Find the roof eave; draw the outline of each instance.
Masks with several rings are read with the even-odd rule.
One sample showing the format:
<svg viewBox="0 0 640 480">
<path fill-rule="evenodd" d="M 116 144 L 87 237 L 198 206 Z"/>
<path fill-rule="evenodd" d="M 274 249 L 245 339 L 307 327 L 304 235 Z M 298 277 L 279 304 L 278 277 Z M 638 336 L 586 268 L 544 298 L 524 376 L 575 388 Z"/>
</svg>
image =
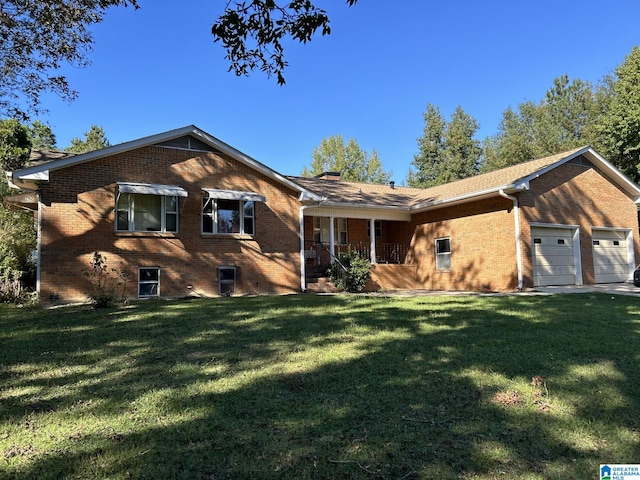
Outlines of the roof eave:
<svg viewBox="0 0 640 480">
<path fill-rule="evenodd" d="M 637 204 L 640 200 L 640 187 L 631 180 L 613 165 L 599 154 L 592 148 L 588 146 L 587 152 L 590 158 L 594 159 L 611 174 L 612 178 L 619 184 L 619 186 L 629 193 L 629 194 Z"/>
<path fill-rule="evenodd" d="M 362 203 L 341 202 L 329 201 L 322 201 L 319 206 L 340 209 L 340 208 L 347 209 L 353 209 L 358 208 L 374 210 L 387 211 L 394 211 L 409 212 L 409 207 L 394 205 L 381 205 Z"/>
<path fill-rule="evenodd" d="M 414 214 L 470 202 L 484 199 L 499 196 L 501 191 L 508 193 L 514 193 L 529 189 L 528 183 L 523 182 L 519 182 L 516 184 L 512 184 L 501 186 L 457 196 L 445 199 L 425 202 L 410 207 L 410 213 Z"/>
<path fill-rule="evenodd" d="M 578 150 L 550 165 L 522 179 L 522 181 L 528 183 L 553 169 L 582 155 L 586 156 L 591 162 L 602 169 L 615 183 L 632 197 L 636 203 L 640 202 L 640 188 L 612 164 L 595 151 L 592 146 L 586 146 Z"/>
<path fill-rule="evenodd" d="M 219 150 L 246 165 L 263 174 L 269 178 L 289 187 L 298 192 L 307 199 L 314 201 L 318 201 L 323 198 L 306 189 L 294 182 L 288 179 L 279 173 L 240 151 L 201 130 L 193 126 L 193 131 L 189 132 L 199 137 L 204 142 L 216 147 Z"/>
<path fill-rule="evenodd" d="M 322 200 L 319 196 L 311 192 L 242 152 L 214 137 L 193 125 L 184 127 L 111 146 L 98 150 L 49 162 L 45 164 L 35 166 L 12 172 L 12 179 L 18 183 L 25 180 L 48 181 L 48 175 L 50 171 L 92 161 L 97 159 L 164 142 L 186 135 L 193 135 L 205 143 L 230 156 L 236 160 L 250 167 L 268 177 L 315 201 Z M 34 174 L 42 174 L 46 171 L 46 178 L 33 177 Z"/>
</svg>

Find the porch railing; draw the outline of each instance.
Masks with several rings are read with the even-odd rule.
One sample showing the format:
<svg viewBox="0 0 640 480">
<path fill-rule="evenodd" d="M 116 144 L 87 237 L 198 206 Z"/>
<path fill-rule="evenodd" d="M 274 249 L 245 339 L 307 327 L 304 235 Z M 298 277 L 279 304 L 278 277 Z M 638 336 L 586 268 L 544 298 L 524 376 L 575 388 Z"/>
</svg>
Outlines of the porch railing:
<svg viewBox="0 0 640 480">
<path fill-rule="evenodd" d="M 376 263 L 389 264 L 400 264 L 404 263 L 409 249 L 409 245 L 393 243 L 378 243 L 376 246 Z M 329 265 L 331 253 L 329 250 L 329 245 L 324 243 L 305 242 L 305 258 L 308 264 L 321 265 Z M 341 252 L 355 251 L 361 257 L 368 260 L 371 258 L 370 251 L 370 245 L 363 243 L 358 243 L 354 244 L 335 244 L 335 255 Z"/>
</svg>

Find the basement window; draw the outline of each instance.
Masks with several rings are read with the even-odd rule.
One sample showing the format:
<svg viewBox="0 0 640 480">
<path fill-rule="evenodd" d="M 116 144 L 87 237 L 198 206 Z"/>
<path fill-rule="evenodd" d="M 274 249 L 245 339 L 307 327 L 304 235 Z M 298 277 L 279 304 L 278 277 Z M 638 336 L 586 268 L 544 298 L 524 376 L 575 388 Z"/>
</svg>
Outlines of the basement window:
<svg viewBox="0 0 640 480">
<path fill-rule="evenodd" d="M 436 239 L 435 245 L 436 261 L 436 271 L 449 271 L 451 268 L 451 256 L 450 237 L 444 238 Z"/>
<path fill-rule="evenodd" d="M 150 298 L 159 297 L 160 269 L 157 267 L 139 267 L 138 288 L 138 298 Z"/>
</svg>

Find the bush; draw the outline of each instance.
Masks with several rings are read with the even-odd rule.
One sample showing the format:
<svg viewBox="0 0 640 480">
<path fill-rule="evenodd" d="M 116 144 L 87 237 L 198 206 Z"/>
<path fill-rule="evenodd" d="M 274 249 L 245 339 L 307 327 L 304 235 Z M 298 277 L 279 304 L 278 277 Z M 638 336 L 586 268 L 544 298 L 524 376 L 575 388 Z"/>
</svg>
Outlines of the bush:
<svg viewBox="0 0 640 480">
<path fill-rule="evenodd" d="M 118 271 L 113 267 L 110 272 L 107 266 L 106 259 L 101 253 L 95 252 L 90 263 L 90 269 L 82 270 L 91 285 L 93 290 L 89 297 L 95 308 L 104 308 L 116 305 L 118 303 L 126 303 L 126 298 L 125 294 L 127 281 L 130 279 L 130 273 L 125 271 Z"/>
<path fill-rule="evenodd" d="M 0 197 L 0 302 L 24 303 L 26 301 L 31 301 L 30 297 L 35 285 L 35 265 L 33 253 L 35 246 L 35 230 L 33 226 L 33 215 L 23 212 L 11 210 L 3 205 Z"/>
<path fill-rule="evenodd" d="M 354 251 L 341 252 L 337 255 L 336 260 L 329 268 L 328 274 L 336 286 L 341 290 L 352 293 L 358 293 L 363 291 L 370 277 L 371 265 L 369 261 L 361 257 Z"/>
</svg>

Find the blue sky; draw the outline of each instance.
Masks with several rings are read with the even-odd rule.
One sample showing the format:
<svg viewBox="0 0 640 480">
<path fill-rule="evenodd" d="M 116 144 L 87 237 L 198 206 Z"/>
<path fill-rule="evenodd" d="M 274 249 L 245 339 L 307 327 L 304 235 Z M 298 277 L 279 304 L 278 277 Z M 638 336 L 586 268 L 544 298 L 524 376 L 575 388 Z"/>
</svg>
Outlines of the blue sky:
<svg viewBox="0 0 640 480">
<path fill-rule="evenodd" d="M 340 0 L 319 0 L 331 18 L 332 35 L 315 37 L 308 45 L 287 44 L 286 87 L 256 71 L 248 79 L 229 72 L 222 47 L 214 43 L 209 28 L 226 3 L 222 0 L 195 0 L 180 2 L 165 0 L 139 0 L 142 9 L 120 8 L 110 10 L 102 23 L 93 28 L 95 45 L 89 56 L 92 65 L 83 69 L 67 67 L 62 70 L 80 97 L 69 105 L 53 95 L 45 97 L 44 105 L 50 112 L 39 119 L 51 125 L 61 149 L 69 145 L 72 137 L 82 137 L 93 123 L 102 126 L 111 145 L 193 124 L 281 173 L 295 176 L 312 161 L 312 151 L 325 137 L 336 135 L 355 139 L 364 151 L 377 150 L 385 170 L 392 170 L 395 182 L 404 183 L 424 127 L 423 114 L 429 102 L 438 106 L 447 120 L 458 104 L 481 124 L 478 139 L 495 134 L 503 111 L 526 100 L 539 101 L 557 76 L 565 74 L 574 79 L 596 82 L 622 62 L 634 45 L 640 44 L 640 1 L 620 0 L 606 2 L 561 0 L 528 2 L 493 0 L 436 2 L 425 0 L 362 0 L 350 9 Z"/>
</svg>

